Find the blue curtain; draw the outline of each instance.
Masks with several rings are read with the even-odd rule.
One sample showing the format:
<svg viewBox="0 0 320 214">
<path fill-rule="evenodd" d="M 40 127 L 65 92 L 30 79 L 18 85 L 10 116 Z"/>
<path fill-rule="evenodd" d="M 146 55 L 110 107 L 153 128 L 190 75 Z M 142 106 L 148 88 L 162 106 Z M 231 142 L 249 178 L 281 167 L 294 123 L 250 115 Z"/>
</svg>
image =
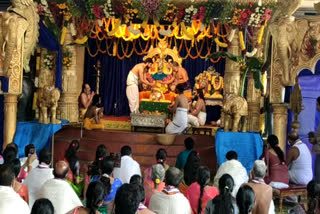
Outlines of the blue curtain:
<svg viewBox="0 0 320 214">
<path fill-rule="evenodd" d="M 96 75 L 94 67 L 93 67 L 98 59 L 100 59 L 102 68 L 101 73 L 101 81 L 100 89 L 102 101 L 104 105 L 106 115 L 114 115 L 116 116 L 129 115 L 130 112 L 126 95 L 126 79 L 129 72 L 136 64 L 142 62 L 143 57 L 136 54 L 133 54 L 130 58 L 118 59 L 118 57 L 110 56 L 107 54 L 99 54 L 95 57 L 91 57 L 86 50 L 85 65 L 84 83 L 88 83 L 94 91 L 96 88 Z M 197 75 L 205 70 L 210 66 L 214 66 L 219 73 L 224 77 L 225 63 L 225 59 L 221 59 L 218 63 L 214 64 L 208 60 L 198 58 L 194 60 L 188 57 L 187 59 L 183 60 L 182 66 L 187 70 L 192 88 L 194 85 L 194 79 Z M 90 53 L 96 53 L 97 49 L 96 40 L 89 40 Z M 181 57 L 186 57 L 187 51 L 183 48 L 180 53 Z M 202 51 L 202 56 L 206 55 L 207 47 L 206 42 Z M 212 50 L 215 50 L 215 43 L 210 40 L 207 42 L 212 46 Z M 118 48 L 120 56 L 123 55 L 121 51 L 122 49 L 120 41 Z M 139 40 L 143 49 L 145 46 L 145 41 Z M 193 48 L 190 53 L 195 56 L 197 51 Z M 182 40 L 177 40 L 177 46 L 179 46 Z M 99 47 L 106 47 L 105 41 Z M 138 45 L 136 45 L 138 52 L 142 52 Z M 111 45 L 109 52 L 112 53 L 113 45 Z M 122 46 L 125 48 L 127 43 L 123 42 Z M 129 51 L 132 47 L 132 43 L 129 44 Z M 188 45 L 191 45 L 188 40 Z M 198 50 L 200 50 L 200 46 Z"/>
<path fill-rule="evenodd" d="M 45 25 L 44 25 L 41 20 L 39 23 L 39 45 L 43 48 L 45 48 L 50 51 L 57 51 L 58 53 L 56 61 L 56 82 L 55 87 L 60 89 L 61 91 L 62 87 L 62 51 L 58 42 L 51 33 Z"/>
</svg>

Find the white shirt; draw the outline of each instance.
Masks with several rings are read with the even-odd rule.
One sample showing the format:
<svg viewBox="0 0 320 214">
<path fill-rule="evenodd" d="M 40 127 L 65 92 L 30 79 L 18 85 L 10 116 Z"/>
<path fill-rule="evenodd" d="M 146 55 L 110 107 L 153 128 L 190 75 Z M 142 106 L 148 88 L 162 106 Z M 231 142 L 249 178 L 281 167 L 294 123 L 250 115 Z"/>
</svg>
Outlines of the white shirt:
<svg viewBox="0 0 320 214">
<path fill-rule="evenodd" d="M 36 158 L 32 163 L 31 166 L 32 164 L 32 169 L 36 168 L 39 164 L 39 162 Z M 21 164 L 22 167 L 26 162 L 28 158 L 29 157 L 24 157 L 19 159 Z M 25 171 L 28 172 L 28 168 L 26 166 Z"/>
<path fill-rule="evenodd" d="M 229 174 L 233 179 L 235 184 L 233 190 L 232 195 L 235 199 L 238 191 L 238 190 L 243 183 L 247 183 L 249 179 L 246 169 L 243 166 L 238 160 L 228 160 L 220 166 L 214 179 L 214 186 L 218 188 L 219 188 L 219 179 L 225 174 Z"/>
<path fill-rule="evenodd" d="M 121 167 L 119 168 L 114 168 L 113 173 L 114 178 L 117 178 L 121 180 L 123 184 L 125 183 L 129 183 L 132 176 L 136 174 L 141 175 L 140 165 L 134 160 L 129 156 L 125 156 L 121 157 Z"/>
<path fill-rule="evenodd" d="M 52 179 L 54 178 L 53 173 L 53 169 L 43 165 L 39 165 L 39 166 L 31 171 L 26 178 L 23 183 L 27 185 L 28 189 L 29 201 L 29 206 L 31 209 L 33 205 L 36 199 L 37 199 L 38 193 L 41 187 L 47 180 Z"/>
<path fill-rule="evenodd" d="M 61 179 L 50 179 L 44 183 L 39 191 L 37 199 L 38 198 L 46 198 L 50 200 L 54 206 L 55 214 L 64 214 L 75 208 L 79 206 L 83 206 L 80 200 L 74 191 L 69 184 L 65 181 Z"/>
<path fill-rule="evenodd" d="M 173 195 L 169 195 L 160 191 L 152 196 L 150 200 L 149 209 L 156 213 L 157 214 L 191 214 L 191 209 L 190 204 L 187 198 L 181 193 L 177 193 Z"/>
<path fill-rule="evenodd" d="M 4 186 L 0 186 L 0 213 L 3 214 L 30 214 L 30 210 L 28 204 L 14 191 L 12 187 Z"/>
</svg>

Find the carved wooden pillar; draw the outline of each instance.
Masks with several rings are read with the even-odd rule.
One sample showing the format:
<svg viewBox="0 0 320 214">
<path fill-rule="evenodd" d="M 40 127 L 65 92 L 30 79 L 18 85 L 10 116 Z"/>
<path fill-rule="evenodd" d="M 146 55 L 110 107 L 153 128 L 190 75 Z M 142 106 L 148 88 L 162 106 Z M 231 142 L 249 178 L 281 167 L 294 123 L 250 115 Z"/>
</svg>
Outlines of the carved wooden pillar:
<svg viewBox="0 0 320 214">
<path fill-rule="evenodd" d="M 17 95 L 13 94 L 5 94 L 4 107 L 4 139 L 3 150 L 6 146 L 6 145 L 13 142 L 13 140 L 15 133 L 16 129 L 17 113 Z"/>
<path fill-rule="evenodd" d="M 286 138 L 288 118 L 288 105 L 286 104 L 272 104 L 273 112 L 273 134 L 277 136 L 279 141 L 279 145 L 283 152 L 286 152 Z"/>
<path fill-rule="evenodd" d="M 225 73 L 224 78 L 224 94 L 235 94 L 240 95 L 240 68 L 238 63 L 231 60 L 227 58 L 226 61 Z M 237 56 L 241 54 L 241 51 L 239 47 L 239 43 L 238 30 L 236 30 L 234 37 L 229 47 L 228 48 L 228 52 L 232 54 Z"/>
<path fill-rule="evenodd" d="M 64 66 L 63 65 L 62 74 L 62 90 L 61 97 L 59 101 L 57 112 L 57 118 L 60 119 L 68 120 L 70 122 L 78 122 L 79 118 L 78 97 L 79 96 L 77 88 L 77 74 L 76 70 L 77 60 L 76 54 L 77 56 L 76 47 L 74 46 L 66 46 L 69 44 L 73 42 L 72 36 L 69 29 L 68 30 L 65 39 L 65 46 L 69 49 L 72 54 L 72 63 L 70 67 L 68 69 Z"/>
</svg>

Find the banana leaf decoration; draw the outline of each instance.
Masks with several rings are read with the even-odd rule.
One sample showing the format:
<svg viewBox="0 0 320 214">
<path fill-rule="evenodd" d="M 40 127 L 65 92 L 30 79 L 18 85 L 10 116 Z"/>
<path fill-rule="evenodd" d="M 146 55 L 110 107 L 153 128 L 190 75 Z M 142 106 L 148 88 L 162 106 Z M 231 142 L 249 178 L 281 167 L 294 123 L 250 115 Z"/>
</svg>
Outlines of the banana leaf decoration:
<svg viewBox="0 0 320 214">
<path fill-rule="evenodd" d="M 263 85 L 261 79 L 261 74 L 262 64 L 258 58 L 254 57 L 249 57 L 237 56 L 227 52 L 220 51 L 212 54 L 207 58 L 211 58 L 215 60 L 219 58 L 220 57 L 226 57 L 233 61 L 234 61 L 240 64 L 244 64 L 243 68 L 241 68 L 242 73 L 241 80 L 241 96 L 245 95 L 244 94 L 244 88 L 245 82 L 248 72 L 252 72 L 256 89 L 263 90 Z"/>
</svg>

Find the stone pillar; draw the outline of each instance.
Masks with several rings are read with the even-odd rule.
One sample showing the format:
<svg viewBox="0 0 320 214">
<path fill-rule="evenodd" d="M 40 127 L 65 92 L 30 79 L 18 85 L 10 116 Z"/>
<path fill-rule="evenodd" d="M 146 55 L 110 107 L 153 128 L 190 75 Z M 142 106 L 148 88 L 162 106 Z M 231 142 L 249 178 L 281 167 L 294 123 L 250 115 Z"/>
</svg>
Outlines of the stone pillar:
<svg viewBox="0 0 320 214">
<path fill-rule="evenodd" d="M 248 79 L 247 88 L 247 93 L 248 113 L 247 121 L 248 123 L 248 131 L 252 131 L 259 132 L 260 130 L 260 107 L 261 95 L 261 91 L 255 88 L 255 84 L 254 80 L 253 75 L 251 72 Z M 260 31 L 260 27 L 258 30 L 258 28 L 254 30 L 253 38 L 254 42 L 253 43 L 253 47 L 257 47 L 258 49 L 257 53 L 256 53 L 255 57 L 261 58 L 263 55 L 263 42 L 264 44 L 263 40 L 260 45 L 257 44 L 257 40 L 259 36 Z"/>
<path fill-rule="evenodd" d="M 240 68 L 238 63 L 231 60 L 227 58 L 226 61 L 225 71 L 224 80 L 224 94 L 235 94 L 240 95 Z M 228 48 L 228 52 L 232 54 L 237 56 L 241 54 L 241 51 L 239 47 L 239 41 L 238 30 L 236 30 L 236 32 L 232 41 L 229 47 Z"/>
<path fill-rule="evenodd" d="M 247 123 L 248 127 L 248 131 L 252 131 L 259 132 L 260 130 L 260 103 L 261 93 L 259 90 L 255 88 L 254 83 L 253 75 L 254 74 L 250 73 L 247 86 L 247 94 L 248 112 Z"/>
<path fill-rule="evenodd" d="M 72 62 L 71 66 L 67 69 L 67 68 L 63 66 L 62 73 L 62 91 L 60 99 L 58 104 L 57 115 L 58 119 L 68 120 L 70 122 L 78 122 L 79 118 L 78 98 L 79 94 L 77 88 L 77 70 L 76 72 L 77 64 L 77 48 L 74 46 L 66 46 L 73 42 L 72 36 L 69 29 L 68 30 L 65 39 L 64 47 L 69 49 L 72 54 Z"/>
<path fill-rule="evenodd" d="M 288 118 L 288 105 L 286 104 L 272 104 L 273 112 L 273 134 L 277 136 L 279 141 L 279 145 L 283 152 L 286 152 L 286 143 L 287 135 L 286 137 Z"/>
<path fill-rule="evenodd" d="M 3 149 L 5 149 L 6 145 L 13 142 L 14 134 L 15 136 L 17 117 L 17 95 L 15 94 L 5 94 L 4 97 L 5 97 L 4 104 L 4 140 Z"/>
</svg>

